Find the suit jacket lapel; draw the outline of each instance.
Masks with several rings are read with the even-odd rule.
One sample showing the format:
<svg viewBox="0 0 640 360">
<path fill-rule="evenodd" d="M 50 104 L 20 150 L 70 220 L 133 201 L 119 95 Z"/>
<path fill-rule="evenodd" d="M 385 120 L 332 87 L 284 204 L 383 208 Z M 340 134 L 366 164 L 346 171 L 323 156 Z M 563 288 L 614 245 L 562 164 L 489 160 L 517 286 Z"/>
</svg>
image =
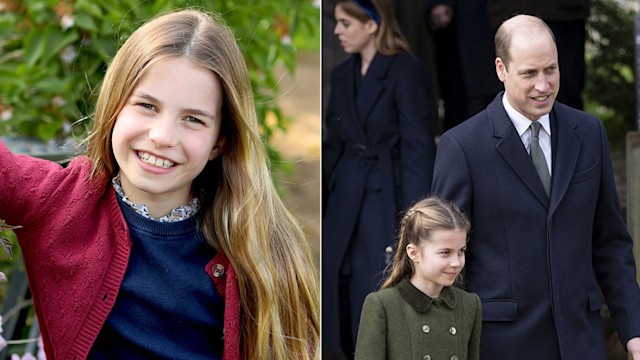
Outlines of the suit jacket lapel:
<svg viewBox="0 0 640 360">
<path fill-rule="evenodd" d="M 573 174 L 581 148 L 582 143 L 581 136 L 575 131 L 578 125 L 578 121 L 568 113 L 555 106 L 550 116 L 552 131 L 552 144 L 553 170 L 551 180 L 552 184 L 551 189 L 551 205 L 549 214 L 553 213 L 565 195 Z"/>
<path fill-rule="evenodd" d="M 383 55 L 376 53 L 370 65 L 361 87 L 357 95 L 356 99 L 357 115 L 358 113 L 360 122 L 366 129 L 366 120 L 369 116 L 378 99 L 385 87 L 385 79 L 389 68 L 392 62 L 393 57 Z"/>
<path fill-rule="evenodd" d="M 549 207 L 549 199 L 546 194 L 529 155 L 524 147 L 521 139 L 506 112 L 502 104 L 502 97 L 503 93 L 500 93 L 492 103 L 487 107 L 487 114 L 492 128 L 493 136 L 496 142 L 496 148 L 507 163 L 534 195 L 545 207 Z"/>
</svg>

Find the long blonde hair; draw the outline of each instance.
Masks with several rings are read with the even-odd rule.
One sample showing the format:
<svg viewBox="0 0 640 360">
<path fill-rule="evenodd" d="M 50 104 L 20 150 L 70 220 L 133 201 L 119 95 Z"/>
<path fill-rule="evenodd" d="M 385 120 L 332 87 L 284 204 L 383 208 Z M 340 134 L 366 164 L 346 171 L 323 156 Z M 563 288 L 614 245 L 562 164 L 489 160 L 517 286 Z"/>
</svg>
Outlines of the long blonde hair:
<svg viewBox="0 0 640 360">
<path fill-rule="evenodd" d="M 210 244 L 228 256 L 237 274 L 243 312 L 241 331 L 244 359 L 310 359 L 319 356 L 319 284 L 317 271 L 304 235 L 298 223 L 284 206 L 273 185 L 263 142 L 260 137 L 252 90 L 245 61 L 231 32 L 215 15 L 196 10 L 187 9 L 159 16 L 136 30 L 117 53 L 107 70 L 96 105 L 94 130 L 87 139 L 87 155 L 93 162 L 93 175 L 106 174 L 114 177 L 119 169 L 114 157 L 111 142 L 112 132 L 117 116 L 137 83 L 151 65 L 163 58 L 181 56 L 217 74 L 223 87 L 224 97 L 221 136 L 224 140 L 221 155 L 209 163 L 192 184 L 193 192 L 204 201 L 199 220 L 199 226 Z"/>
<path fill-rule="evenodd" d="M 380 22 L 375 37 L 375 43 L 377 51 L 384 55 L 389 56 L 395 55 L 399 53 L 406 53 L 410 52 L 409 45 L 401 31 L 392 8 L 391 7 L 388 0 L 366 0 L 372 3 L 379 17 Z M 352 0 L 336 0 L 335 6 L 340 6 L 345 12 L 363 23 L 371 19 L 363 9 Z"/>
<path fill-rule="evenodd" d="M 398 246 L 393 261 L 390 265 L 390 274 L 380 288 L 383 289 L 394 286 L 404 278 L 412 275 L 414 271 L 413 261 L 409 257 L 406 250 L 407 245 L 412 244 L 418 247 L 423 243 L 430 240 L 432 232 L 436 230 L 461 230 L 468 234 L 471 226 L 469 221 L 465 215 L 451 202 L 435 197 L 428 197 L 419 201 L 408 209 L 405 213 L 399 226 L 398 235 Z"/>
</svg>

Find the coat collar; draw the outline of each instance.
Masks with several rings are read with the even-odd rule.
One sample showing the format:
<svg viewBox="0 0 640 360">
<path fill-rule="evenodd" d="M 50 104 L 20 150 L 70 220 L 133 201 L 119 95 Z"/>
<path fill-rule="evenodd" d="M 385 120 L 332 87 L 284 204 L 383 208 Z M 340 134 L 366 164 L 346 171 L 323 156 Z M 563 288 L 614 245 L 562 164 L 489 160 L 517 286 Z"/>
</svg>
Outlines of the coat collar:
<svg viewBox="0 0 640 360">
<path fill-rule="evenodd" d="M 492 130 L 493 136 L 496 142 L 496 149 L 512 169 L 535 196 L 547 209 L 549 205 L 549 200 L 541 183 L 531 160 L 525 148 L 502 103 L 502 97 L 505 92 L 500 92 L 492 103 L 487 108 L 487 113 Z"/>
<path fill-rule="evenodd" d="M 553 159 L 552 163 L 553 169 L 552 176 L 551 199 L 547 197 L 533 165 L 527 152 L 523 145 L 521 140 L 502 104 L 502 97 L 505 93 L 501 91 L 487 108 L 487 113 L 493 137 L 496 141 L 496 149 L 509 165 L 541 203 L 549 209 L 549 215 L 556 208 L 566 191 L 578 158 L 582 141 L 576 130 L 578 122 L 574 112 L 569 111 L 566 106 L 558 103 L 554 104 L 550 116 L 550 122 L 552 129 L 552 153 Z"/>
<path fill-rule="evenodd" d="M 412 306 L 416 312 L 423 313 L 427 312 L 432 304 L 435 302 L 441 301 L 451 309 L 455 309 L 455 296 L 450 287 L 444 287 L 439 298 L 438 299 L 434 299 L 425 294 L 411 284 L 408 278 L 403 278 L 396 286 L 399 292 L 406 302 Z"/>
<path fill-rule="evenodd" d="M 392 62 L 393 62 L 394 56 L 387 56 L 380 53 L 376 53 L 370 64 L 367 75 L 373 78 L 378 80 L 382 80 L 386 77 Z"/>
<path fill-rule="evenodd" d="M 560 103 L 556 103 L 553 108 L 551 115 L 551 124 L 553 128 L 552 141 L 552 147 L 553 169 L 550 205 L 550 215 L 554 212 L 557 207 L 566 193 L 576 167 L 582 144 L 582 137 L 578 131 L 580 120 L 577 115 L 581 113 L 577 111 L 573 111 L 568 107 Z"/>
<path fill-rule="evenodd" d="M 334 103 L 336 109 L 340 109 L 349 120 L 341 122 L 348 132 L 358 143 L 370 146 L 370 140 L 366 133 L 367 120 L 377 102 L 385 87 L 387 76 L 394 58 L 393 56 L 387 56 L 377 53 L 372 60 L 365 79 L 356 98 L 355 93 L 356 77 L 359 76 L 361 63 L 360 56 L 356 54 L 350 57 L 335 70 L 337 72 L 332 76 L 331 93 L 331 98 Z"/>
<path fill-rule="evenodd" d="M 369 116 L 378 99 L 385 88 L 387 75 L 393 61 L 394 57 L 390 56 L 386 56 L 379 53 L 376 53 L 370 64 L 359 92 L 356 97 L 355 106 L 358 109 L 357 112 L 360 116 L 359 121 L 364 124 Z M 361 61 L 360 57 L 356 54 L 353 68 L 354 74 L 353 79 L 360 74 Z"/>
</svg>

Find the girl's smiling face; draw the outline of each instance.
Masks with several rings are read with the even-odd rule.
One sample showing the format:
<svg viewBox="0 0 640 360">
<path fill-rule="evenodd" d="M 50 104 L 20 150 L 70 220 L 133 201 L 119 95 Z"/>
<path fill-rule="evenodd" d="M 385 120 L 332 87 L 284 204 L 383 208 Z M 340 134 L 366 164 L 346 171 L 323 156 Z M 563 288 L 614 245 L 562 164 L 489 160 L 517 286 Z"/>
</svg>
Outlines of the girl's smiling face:
<svg viewBox="0 0 640 360">
<path fill-rule="evenodd" d="M 160 60 L 149 67 L 132 92 L 117 117 L 112 134 L 112 148 L 120 170 L 121 183 L 125 194 L 134 202 L 147 205 L 151 216 L 160 217 L 167 214 L 174 208 L 187 204 L 191 198 L 191 185 L 210 160 L 214 159 L 220 152 L 223 140 L 219 138 L 222 119 L 223 90 L 217 77 L 212 71 L 194 64 L 185 57 L 169 57 Z"/>
<path fill-rule="evenodd" d="M 439 297 L 440 293 L 444 286 L 451 286 L 465 265 L 465 257 L 467 233 L 462 230 L 433 230 L 429 239 L 422 241 L 419 247 L 414 244 L 409 244 L 406 249 L 407 254 L 414 264 L 414 272 L 410 279 L 410 281 L 413 285 L 424 293 L 433 298 Z"/>
</svg>

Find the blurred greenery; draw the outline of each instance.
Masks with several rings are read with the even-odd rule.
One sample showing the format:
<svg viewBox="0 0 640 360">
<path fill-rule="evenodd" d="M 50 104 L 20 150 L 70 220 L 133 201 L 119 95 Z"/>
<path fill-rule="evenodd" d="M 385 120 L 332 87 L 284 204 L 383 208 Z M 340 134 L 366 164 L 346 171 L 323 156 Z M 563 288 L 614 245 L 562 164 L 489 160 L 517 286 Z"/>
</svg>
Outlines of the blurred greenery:
<svg viewBox="0 0 640 360">
<path fill-rule="evenodd" d="M 156 15 L 172 9 L 191 7 L 207 9 L 221 14 L 234 33 L 246 58 L 255 92 L 262 133 L 267 142 L 275 129 L 286 129 L 288 119 L 284 116 L 275 100 L 278 94 L 278 79 L 273 72 L 277 65 L 283 64 L 289 72 L 295 72 L 296 54 L 300 49 L 315 50 L 319 49 L 319 8 L 310 0 L 279 0 L 273 1 L 239 0 L 196 1 L 182 0 L 154 1 L 124 0 L 109 0 L 97 2 L 89 0 L 0 0 L 0 135 L 17 135 L 37 138 L 46 141 L 68 138 L 83 138 L 91 127 L 91 115 L 99 86 L 108 63 L 121 43 L 145 21 Z M 268 116 L 274 120 L 264 122 Z"/>
<path fill-rule="evenodd" d="M 83 139 L 92 125 L 91 116 L 99 87 L 108 63 L 118 48 L 137 27 L 154 16 L 170 10 L 189 7 L 209 10 L 219 13 L 234 33 L 248 65 L 255 96 L 261 131 L 265 140 L 274 170 L 286 171 L 287 163 L 280 161 L 280 154 L 267 144 L 276 130 L 285 131 L 290 120 L 282 112 L 276 100 L 279 95 L 277 72 L 283 67 L 291 74 L 295 74 L 297 53 L 301 51 L 319 52 L 320 13 L 318 3 L 311 0 L 211 0 L 207 1 L 171 0 L 160 1 L 114 0 L 0 0 L 0 135 L 34 137 L 46 142 Z M 5 255 L 0 255 L 0 270 L 10 276 L 13 261 Z M 0 234 L 11 238 L 17 246 L 13 233 L 9 231 Z M 0 302 L 4 297 L 5 287 L 0 285 Z M 18 251 L 11 259 L 20 258 Z"/>
<path fill-rule="evenodd" d="M 584 92 L 585 110 L 596 115 L 604 122 L 611 145 L 618 147 L 623 146 L 627 131 L 636 130 L 636 97 L 635 84 L 633 12 L 620 6 L 617 2 L 608 0 L 593 0 L 591 7 L 591 15 L 587 27 L 586 59 L 587 67 L 586 82 Z"/>
</svg>

